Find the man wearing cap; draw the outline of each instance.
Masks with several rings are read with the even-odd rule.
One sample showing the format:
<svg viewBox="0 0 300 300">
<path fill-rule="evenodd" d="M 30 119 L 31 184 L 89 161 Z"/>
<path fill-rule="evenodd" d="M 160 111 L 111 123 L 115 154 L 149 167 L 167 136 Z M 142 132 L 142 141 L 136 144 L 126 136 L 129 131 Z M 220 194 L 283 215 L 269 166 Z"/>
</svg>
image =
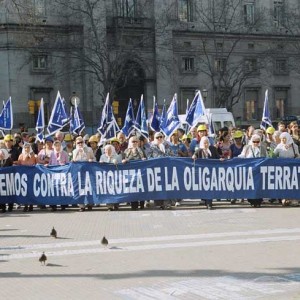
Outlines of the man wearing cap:
<svg viewBox="0 0 300 300">
<path fill-rule="evenodd" d="M 197 147 L 198 149 L 201 139 L 203 136 L 207 136 L 208 134 L 207 128 L 205 124 L 200 124 L 197 129 L 197 137 L 192 140 L 190 144 L 189 154 L 190 158 L 195 152 Z M 214 145 L 214 142 L 212 138 L 208 137 L 210 144 L 210 145 Z"/>
<path fill-rule="evenodd" d="M 73 137 L 70 133 L 66 134 L 64 138 L 64 143 L 65 141 L 66 147 L 63 149 L 67 152 L 69 159 L 69 161 L 72 161 L 73 157 L 73 152 L 74 148 L 73 141 Z"/>
<path fill-rule="evenodd" d="M 238 130 L 234 132 L 233 137 L 233 141 L 234 141 L 230 146 L 231 154 L 231 158 L 237 157 L 237 156 L 241 154 L 242 151 L 244 146 L 243 141 L 243 139 L 244 135 L 242 131 Z"/>
<path fill-rule="evenodd" d="M 6 136 L 5 134 L 4 140 L 6 148 L 13 162 L 18 160 L 18 158 L 22 151 L 22 148 L 18 148 L 14 146 L 14 140 L 12 135 L 8 134 Z"/>
</svg>

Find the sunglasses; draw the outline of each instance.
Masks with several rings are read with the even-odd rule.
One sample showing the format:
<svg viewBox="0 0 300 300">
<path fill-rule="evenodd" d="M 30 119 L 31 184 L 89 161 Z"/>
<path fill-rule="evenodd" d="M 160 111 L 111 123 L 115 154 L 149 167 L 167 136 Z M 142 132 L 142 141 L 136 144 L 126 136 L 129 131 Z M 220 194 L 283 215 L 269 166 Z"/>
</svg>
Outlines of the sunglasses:
<svg viewBox="0 0 300 300">
<path fill-rule="evenodd" d="M 132 143 L 137 143 L 139 141 L 132 141 Z"/>
<path fill-rule="evenodd" d="M 260 141 L 252 141 L 252 143 L 260 143 Z"/>
<path fill-rule="evenodd" d="M 83 142 L 77 142 L 77 144 L 83 144 Z"/>
<path fill-rule="evenodd" d="M 164 137 L 161 136 L 157 136 L 156 139 L 160 139 Z"/>
</svg>

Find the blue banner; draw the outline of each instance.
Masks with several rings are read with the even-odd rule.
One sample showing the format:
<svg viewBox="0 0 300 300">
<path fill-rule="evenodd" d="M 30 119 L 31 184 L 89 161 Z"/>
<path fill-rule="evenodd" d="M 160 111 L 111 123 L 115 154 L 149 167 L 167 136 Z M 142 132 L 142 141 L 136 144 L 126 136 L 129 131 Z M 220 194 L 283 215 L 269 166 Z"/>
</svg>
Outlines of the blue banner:
<svg viewBox="0 0 300 300">
<path fill-rule="evenodd" d="M 123 165 L 92 163 L 73 163 L 63 166 L 46 167 L 39 165 L 30 167 L 26 166 L 0 168 L 0 203 L 12 202 L 26 204 L 65 204 L 88 203 L 93 204 L 131 202 L 135 200 L 182 199 L 186 198 L 193 199 L 230 199 L 243 198 L 247 199 L 266 198 L 277 198 L 300 199 L 299 187 L 300 181 L 300 160 L 294 159 L 274 159 L 266 158 L 242 159 L 238 158 L 224 161 L 199 159 L 194 162 L 191 158 L 172 158 L 168 157 L 142 161 L 133 161 Z"/>
</svg>

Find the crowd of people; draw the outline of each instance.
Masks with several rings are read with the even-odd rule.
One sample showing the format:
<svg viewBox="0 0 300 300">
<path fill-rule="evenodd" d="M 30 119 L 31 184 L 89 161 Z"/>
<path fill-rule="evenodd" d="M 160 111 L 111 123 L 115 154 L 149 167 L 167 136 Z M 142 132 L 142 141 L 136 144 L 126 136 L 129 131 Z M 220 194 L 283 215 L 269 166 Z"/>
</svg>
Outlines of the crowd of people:
<svg viewBox="0 0 300 300">
<path fill-rule="evenodd" d="M 44 142 L 36 141 L 35 135 L 24 132 L 5 135 L 0 142 L 0 167 L 16 166 L 20 165 L 31 166 L 38 164 L 46 166 L 57 165 L 64 165 L 70 162 L 97 162 L 102 163 L 125 164 L 132 160 L 143 160 L 169 156 L 182 157 L 189 157 L 194 160 L 201 159 L 231 159 L 236 157 L 243 158 L 265 157 L 298 158 L 300 150 L 300 136 L 298 123 L 293 121 L 287 127 L 283 122 L 279 122 L 277 128 L 269 127 L 264 131 L 250 126 L 244 131 L 238 128 L 221 128 L 215 137 L 208 137 L 208 129 L 206 124 L 200 124 L 186 132 L 181 128 L 177 129 L 168 139 L 160 132 L 149 131 L 149 138 L 134 133 L 127 139 L 123 133 L 119 132 L 117 136 L 102 144 L 98 133 L 91 136 L 85 135 L 75 137 L 68 133 L 56 132 L 54 136 L 45 138 Z M 155 200 L 154 205 L 162 209 L 170 208 L 173 202 L 177 206 L 181 206 L 181 199 L 173 199 L 171 200 Z M 130 203 L 132 210 L 143 209 L 150 204 L 142 199 Z M 0 212 L 12 211 L 15 203 L 0 204 Z M 78 204 L 79 211 L 92 210 L 94 205 Z M 119 203 L 110 203 L 106 205 L 108 210 L 119 210 Z M 260 206 L 262 199 L 252 199 L 248 201 L 255 207 Z M 203 199 L 208 209 L 212 209 L 212 199 Z M 33 204 L 21 207 L 25 212 L 33 210 Z M 277 199 L 284 205 L 288 205 L 291 200 L 283 199 Z M 52 204 L 49 209 L 56 211 L 58 207 Z M 67 205 L 60 205 L 61 210 L 66 210 Z M 39 206 L 40 209 L 48 209 L 44 206 Z M 230 200 L 233 204 L 236 199 Z"/>
</svg>

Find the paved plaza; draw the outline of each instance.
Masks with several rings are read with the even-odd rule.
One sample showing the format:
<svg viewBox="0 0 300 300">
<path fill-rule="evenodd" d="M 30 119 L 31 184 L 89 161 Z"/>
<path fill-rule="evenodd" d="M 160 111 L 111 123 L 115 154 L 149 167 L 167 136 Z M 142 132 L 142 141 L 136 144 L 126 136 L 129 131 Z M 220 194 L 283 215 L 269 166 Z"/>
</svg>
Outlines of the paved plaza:
<svg viewBox="0 0 300 300">
<path fill-rule="evenodd" d="M 127 206 L 122 206 L 119 211 L 107 212 L 105 206 L 97 207 L 91 211 L 79 212 L 74 208 L 63 211 L 52 212 L 36 209 L 28 214 L 18 210 L 0 215 L 0 275 L 1 299 L 122 299 L 130 300 L 181 299 L 300 299 L 300 208 L 268 204 L 260 208 L 252 208 L 246 203 L 234 205 L 224 201 L 216 204 L 216 209 L 208 210 L 194 202 L 169 210 L 147 209 L 132 212 Z M 43 251 L 47 258 L 45 266 L 38 261 Z M 53 225 L 57 231 L 57 239 L 49 237 Z M 101 239 L 105 235 L 109 242 L 108 247 L 101 245 Z"/>
</svg>

